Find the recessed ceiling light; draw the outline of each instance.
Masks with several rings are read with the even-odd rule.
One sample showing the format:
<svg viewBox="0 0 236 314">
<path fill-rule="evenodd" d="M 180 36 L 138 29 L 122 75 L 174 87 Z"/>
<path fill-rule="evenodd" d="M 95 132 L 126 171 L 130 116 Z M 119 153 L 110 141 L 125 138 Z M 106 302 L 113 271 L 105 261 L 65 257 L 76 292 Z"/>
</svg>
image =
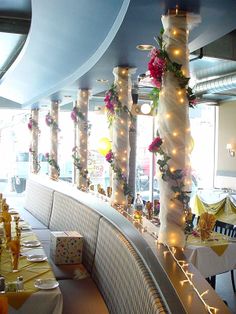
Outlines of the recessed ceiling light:
<svg viewBox="0 0 236 314">
<path fill-rule="evenodd" d="M 96 81 L 100 83 L 107 83 L 109 81 L 106 79 L 97 79 Z"/>
<path fill-rule="evenodd" d="M 140 50 L 144 51 L 151 50 L 155 47 L 153 45 L 147 44 L 139 44 L 141 45 L 137 45 L 136 47 L 139 51 Z"/>
</svg>

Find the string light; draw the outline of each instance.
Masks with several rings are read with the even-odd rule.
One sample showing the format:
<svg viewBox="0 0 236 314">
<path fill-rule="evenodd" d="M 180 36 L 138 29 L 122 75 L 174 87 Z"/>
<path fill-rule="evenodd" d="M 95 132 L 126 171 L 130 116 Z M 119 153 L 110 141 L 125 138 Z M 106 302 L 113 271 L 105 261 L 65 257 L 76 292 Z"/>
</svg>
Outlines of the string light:
<svg viewBox="0 0 236 314">
<path fill-rule="evenodd" d="M 175 49 L 174 51 L 174 55 L 178 56 L 179 54 L 180 56 L 180 50 L 179 49 Z"/>
<path fill-rule="evenodd" d="M 166 115 L 166 119 L 169 119 L 171 116 L 168 112 Z"/>
<path fill-rule="evenodd" d="M 175 257 L 176 249 L 174 248 L 171 249 L 167 244 L 166 246 L 168 250 L 163 252 L 164 257 L 166 257 L 167 252 L 169 252 L 172 256 L 175 261 L 182 271 L 186 278 L 185 280 L 181 280 L 180 283 L 182 287 L 186 282 L 186 284 L 190 284 L 198 296 L 208 312 L 208 313 L 213 314 L 217 313 L 218 309 L 214 307 L 208 305 L 204 299 L 203 300 L 203 296 L 207 295 L 209 291 L 210 290 L 207 290 L 201 293 L 199 291 L 194 284 L 192 280 L 192 278 L 194 274 L 189 272 L 183 268 L 188 265 L 184 262 L 186 261 L 178 260 L 176 256 Z"/>
</svg>

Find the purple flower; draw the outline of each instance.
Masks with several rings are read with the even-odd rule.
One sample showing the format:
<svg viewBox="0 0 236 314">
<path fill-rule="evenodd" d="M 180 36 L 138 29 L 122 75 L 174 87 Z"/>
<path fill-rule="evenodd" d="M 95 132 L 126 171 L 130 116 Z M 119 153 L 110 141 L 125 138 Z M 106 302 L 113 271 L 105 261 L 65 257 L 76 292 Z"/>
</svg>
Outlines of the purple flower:
<svg viewBox="0 0 236 314">
<path fill-rule="evenodd" d="M 114 155 L 112 151 L 111 150 L 105 155 L 106 161 L 107 161 L 111 163 L 113 161 L 114 157 Z"/>
<path fill-rule="evenodd" d="M 48 151 L 45 155 L 45 157 L 48 161 L 49 157 L 49 155 Z"/>
</svg>

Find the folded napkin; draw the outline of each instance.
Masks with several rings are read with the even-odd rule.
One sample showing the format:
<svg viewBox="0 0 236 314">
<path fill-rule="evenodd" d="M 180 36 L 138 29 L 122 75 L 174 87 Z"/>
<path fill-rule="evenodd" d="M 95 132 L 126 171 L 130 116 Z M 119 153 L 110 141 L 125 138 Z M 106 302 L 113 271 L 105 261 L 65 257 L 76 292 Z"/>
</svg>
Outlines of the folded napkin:
<svg viewBox="0 0 236 314">
<path fill-rule="evenodd" d="M 201 215 L 198 224 L 197 228 L 200 234 L 201 240 L 204 240 L 202 241 L 209 239 L 210 236 L 213 230 L 216 220 L 214 215 L 206 212 L 202 214 Z"/>
</svg>

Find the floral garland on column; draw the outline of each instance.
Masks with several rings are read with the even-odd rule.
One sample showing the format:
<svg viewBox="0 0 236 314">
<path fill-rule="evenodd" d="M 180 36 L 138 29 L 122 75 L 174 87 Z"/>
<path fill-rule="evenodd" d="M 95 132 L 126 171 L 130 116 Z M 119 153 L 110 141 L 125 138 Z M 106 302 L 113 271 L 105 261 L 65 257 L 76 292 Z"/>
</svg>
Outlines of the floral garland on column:
<svg viewBox="0 0 236 314">
<path fill-rule="evenodd" d="M 32 155 L 33 162 L 36 166 L 36 170 L 34 170 L 35 175 L 36 174 L 39 173 L 40 169 L 41 169 L 41 165 L 39 159 L 38 160 L 38 155 L 36 153 L 32 148 L 33 147 L 29 147 L 29 151 Z"/>
<path fill-rule="evenodd" d="M 179 86 L 181 89 L 185 89 L 186 93 L 189 103 L 189 107 L 194 108 L 196 104 L 196 96 L 193 92 L 192 88 L 188 85 L 190 78 L 184 75 L 182 69 L 182 65 L 175 62 L 172 62 L 165 48 L 162 37 L 164 30 L 161 30 L 160 35 L 157 39 L 157 44 L 158 42 L 159 49 L 155 47 L 151 50 L 150 56 L 150 60 L 148 64 L 148 69 L 150 73 L 150 77 L 152 78 L 152 83 L 154 87 L 151 92 L 150 95 L 151 100 L 153 100 L 153 108 L 157 108 L 159 97 L 160 92 L 162 87 L 162 81 L 164 72 L 168 71 L 174 74 L 178 80 Z"/>
<path fill-rule="evenodd" d="M 45 156 L 46 161 L 48 162 L 50 166 L 52 166 L 55 170 L 56 168 L 57 174 L 58 179 L 60 175 L 60 168 L 58 164 L 54 158 L 53 157 L 53 156 L 48 153 L 46 153 Z"/>
<path fill-rule="evenodd" d="M 186 216 L 188 217 L 190 209 L 189 208 L 189 203 L 190 199 L 189 192 L 185 191 L 184 189 L 184 185 L 183 181 L 186 174 L 186 170 L 181 170 L 179 169 L 172 171 L 168 163 L 168 162 L 171 158 L 162 150 L 161 146 L 163 142 L 161 138 L 158 135 L 149 146 L 148 149 L 151 152 L 157 154 L 157 153 L 163 158 L 157 160 L 157 164 L 159 165 L 159 169 L 161 173 L 161 177 L 163 181 L 167 181 L 172 180 L 173 184 L 171 188 L 172 190 L 175 194 L 175 198 L 181 202 Z"/>
<path fill-rule="evenodd" d="M 117 88 L 117 86 L 113 83 L 110 88 L 105 94 L 104 103 L 105 101 L 105 106 L 109 128 L 111 127 L 114 120 L 115 119 L 119 118 L 119 113 L 123 112 L 127 112 L 131 121 L 133 121 L 134 118 L 132 114 L 126 105 L 122 105 L 122 104 L 119 99 Z"/>
<path fill-rule="evenodd" d="M 49 111 L 45 117 L 45 121 L 47 126 L 52 127 L 52 128 L 57 130 L 60 131 L 61 131 L 61 130 L 58 125 L 58 124 L 53 118 L 50 113 Z"/>
<path fill-rule="evenodd" d="M 87 169 L 83 169 L 81 165 L 80 158 L 78 155 L 78 147 L 76 146 L 72 149 L 72 153 L 73 163 L 75 167 L 75 168 L 79 170 L 79 175 L 86 179 L 87 186 L 88 188 L 91 183 L 90 179 L 88 175 L 88 171 Z"/>
<path fill-rule="evenodd" d="M 36 170 L 33 172 L 37 174 L 40 171 L 41 167 L 40 162 L 38 156 L 34 150 L 33 150 L 31 146 L 29 148 L 29 153 L 33 154 L 32 155 L 33 162 L 36 166 Z M 41 131 L 41 129 L 40 131 L 37 121 L 35 121 L 32 117 L 32 115 L 30 115 L 29 120 L 27 126 L 29 130 L 30 131 L 32 132 L 34 128 L 40 135 Z"/>
<path fill-rule="evenodd" d="M 189 86 L 189 82 L 190 78 L 185 76 L 182 71 L 182 65 L 175 62 L 172 62 L 165 48 L 162 37 L 164 30 L 162 30 L 157 40 L 159 47 L 159 49 L 155 47 L 152 50 L 150 54 L 150 60 L 148 64 L 148 68 L 150 73 L 154 87 L 150 95 L 150 96 L 153 101 L 153 108 L 157 108 L 160 93 L 162 88 L 163 78 L 164 73 L 168 71 L 173 73 L 178 80 L 179 88 L 185 90 L 189 105 L 190 108 L 194 108 L 196 105 L 196 97 L 192 90 Z M 149 146 L 149 151 L 156 154 L 158 153 L 162 158 L 157 160 L 157 164 L 159 165 L 159 169 L 161 173 L 161 177 L 163 181 L 169 181 L 174 183 L 171 188 L 174 193 L 176 199 L 181 202 L 185 214 L 186 226 L 186 231 L 189 224 L 188 223 L 191 218 L 189 204 L 190 199 L 189 192 L 185 190 L 184 178 L 189 175 L 190 169 L 179 169 L 172 171 L 171 167 L 169 166 L 168 162 L 171 158 L 163 151 L 161 147 L 163 141 L 157 133 L 157 136 Z"/>
<path fill-rule="evenodd" d="M 91 183 L 90 179 L 88 175 L 88 170 L 82 168 L 80 160 L 82 158 L 78 157 L 78 147 L 76 146 L 72 149 L 72 153 L 73 163 L 75 167 L 75 168 L 79 170 L 79 175 L 86 179 L 87 184 L 87 188 Z M 74 106 L 71 112 L 71 118 L 76 126 L 79 122 L 82 122 L 84 125 L 84 131 L 88 131 L 88 136 L 90 135 L 91 125 L 85 118 L 83 114 L 79 109 L 77 106 Z"/>
<path fill-rule="evenodd" d="M 90 131 L 91 127 L 91 125 L 88 120 L 87 122 L 83 114 L 79 109 L 77 106 L 74 106 L 71 112 L 71 118 L 74 122 L 75 124 L 79 124 L 77 123 L 82 122 L 84 125 L 84 129 L 86 132 L 86 130 Z M 90 135 L 90 132 L 88 132 L 88 135 Z"/>
<path fill-rule="evenodd" d="M 105 107 L 107 115 L 108 125 L 109 129 L 112 125 L 115 119 L 119 119 L 119 116 L 121 112 L 127 112 L 131 122 L 131 126 L 134 119 L 134 118 L 131 112 L 126 105 L 122 105 L 121 100 L 120 102 L 119 97 L 117 89 L 117 85 L 113 83 L 110 88 L 105 94 L 104 103 L 105 101 Z M 107 162 L 108 161 L 109 162 L 112 169 L 115 174 L 117 179 L 121 184 L 123 187 L 124 195 L 127 196 L 133 197 L 131 190 L 128 184 L 128 181 L 126 176 L 122 171 L 122 169 L 118 166 L 113 152 L 109 151 L 105 156 Z"/>
<path fill-rule="evenodd" d="M 124 195 L 127 196 L 133 197 L 133 195 L 128 184 L 128 182 L 127 178 L 124 173 L 123 173 L 121 168 L 118 166 L 113 152 L 110 150 L 105 156 L 106 161 L 110 163 L 110 165 L 118 180 L 122 186 L 123 187 Z"/>
</svg>

